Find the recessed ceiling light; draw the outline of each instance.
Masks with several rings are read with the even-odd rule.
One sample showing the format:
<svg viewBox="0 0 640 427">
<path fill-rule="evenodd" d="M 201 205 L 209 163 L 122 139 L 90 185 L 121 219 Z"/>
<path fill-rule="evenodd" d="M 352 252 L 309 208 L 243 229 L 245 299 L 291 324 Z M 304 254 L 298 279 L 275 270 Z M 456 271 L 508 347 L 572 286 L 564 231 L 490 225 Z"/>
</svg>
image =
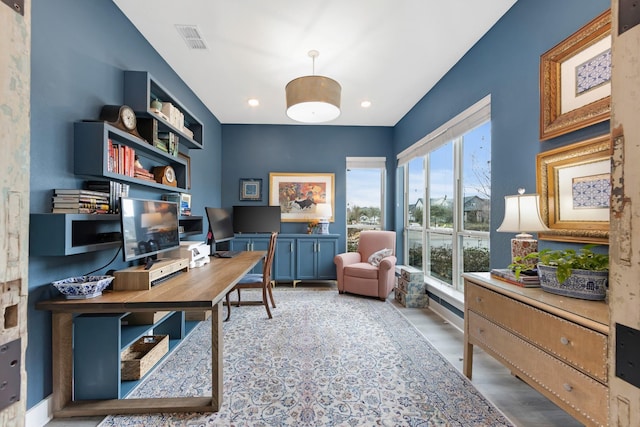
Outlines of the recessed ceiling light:
<svg viewBox="0 0 640 427">
<path fill-rule="evenodd" d="M 369 108 L 371 106 L 371 102 L 367 100 L 361 102 L 361 107 L 364 108 Z"/>
<path fill-rule="evenodd" d="M 259 106 L 259 100 L 254 98 L 248 100 L 248 105 L 252 107 L 255 107 Z"/>
</svg>

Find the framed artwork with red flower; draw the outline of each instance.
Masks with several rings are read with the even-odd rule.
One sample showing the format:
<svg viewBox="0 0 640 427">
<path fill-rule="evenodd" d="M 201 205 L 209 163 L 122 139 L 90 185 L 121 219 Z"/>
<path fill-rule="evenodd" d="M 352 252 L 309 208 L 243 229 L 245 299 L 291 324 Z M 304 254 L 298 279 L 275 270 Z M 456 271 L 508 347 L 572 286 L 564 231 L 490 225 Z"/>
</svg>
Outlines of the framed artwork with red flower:
<svg viewBox="0 0 640 427">
<path fill-rule="evenodd" d="M 281 222 L 307 222 L 318 218 L 316 207 L 318 203 L 326 203 L 330 204 L 334 213 L 334 174 L 330 173 L 281 173 L 271 172 L 270 176 L 269 195 L 269 205 L 281 207 Z M 334 222 L 333 215 L 328 221 Z"/>
</svg>

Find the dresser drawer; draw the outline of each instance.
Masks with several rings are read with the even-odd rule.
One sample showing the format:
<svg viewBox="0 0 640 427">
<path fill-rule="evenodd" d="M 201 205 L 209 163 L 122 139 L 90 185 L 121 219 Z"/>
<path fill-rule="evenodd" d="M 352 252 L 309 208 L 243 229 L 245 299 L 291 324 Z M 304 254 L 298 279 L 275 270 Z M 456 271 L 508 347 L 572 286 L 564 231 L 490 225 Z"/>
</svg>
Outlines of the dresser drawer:
<svg viewBox="0 0 640 427">
<path fill-rule="evenodd" d="M 576 368 L 592 376 L 604 384 L 608 382 L 607 359 L 607 350 L 608 340 L 607 336 L 531 306 L 512 299 L 467 281 L 466 298 L 467 309 L 475 312 L 532 343 L 549 352 Z"/>
<path fill-rule="evenodd" d="M 549 354 L 543 351 L 474 312 L 467 312 L 468 318 L 468 327 L 469 341 L 480 346 L 514 370 L 521 378 L 547 396 L 568 412 L 587 425 L 606 425 L 608 414 L 608 391 L 607 387 Z"/>
</svg>

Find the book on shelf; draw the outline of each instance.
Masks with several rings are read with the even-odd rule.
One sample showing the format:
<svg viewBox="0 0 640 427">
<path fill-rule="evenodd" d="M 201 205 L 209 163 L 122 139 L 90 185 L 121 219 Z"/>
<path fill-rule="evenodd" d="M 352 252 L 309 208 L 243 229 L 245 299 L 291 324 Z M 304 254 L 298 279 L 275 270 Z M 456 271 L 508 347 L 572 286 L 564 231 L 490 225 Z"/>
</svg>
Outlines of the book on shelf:
<svg viewBox="0 0 640 427">
<path fill-rule="evenodd" d="M 84 185 L 88 190 L 99 191 L 106 193 L 109 206 L 109 212 L 114 214 L 119 213 L 119 205 L 120 197 L 127 197 L 129 193 L 129 184 L 126 184 L 115 181 L 85 181 Z"/>
<path fill-rule="evenodd" d="M 109 213 L 108 209 L 90 208 L 58 208 L 54 207 L 52 210 L 52 213 L 78 214 L 105 214 Z"/>
<path fill-rule="evenodd" d="M 87 189 L 54 189 L 54 197 L 74 196 L 79 197 L 99 198 L 108 197 L 108 193 L 102 191 L 98 191 Z"/>
<path fill-rule="evenodd" d="M 168 153 L 173 156 L 177 156 L 178 152 L 179 144 L 179 139 L 178 135 L 172 132 L 158 132 L 157 135 L 158 139 L 163 147 L 157 147 Z M 164 146 L 167 146 L 165 151 Z"/>
<path fill-rule="evenodd" d="M 53 196 L 51 201 L 54 203 L 82 203 L 80 202 L 89 203 L 108 203 L 109 199 L 108 194 L 107 196 L 106 192 L 104 197 L 88 196 L 75 196 L 71 195 Z"/>
<path fill-rule="evenodd" d="M 52 205 L 54 210 L 67 209 L 92 209 L 96 210 L 105 211 L 104 213 L 108 213 L 110 206 L 108 203 L 89 203 L 85 202 L 73 203 L 62 203 L 56 202 Z"/>
<path fill-rule="evenodd" d="M 492 269 L 490 272 L 491 276 L 500 280 L 502 280 L 515 285 L 523 287 L 540 287 L 540 283 L 538 275 L 532 276 L 524 274 L 520 274 L 518 278 L 516 278 L 515 273 L 510 269 Z"/>
<path fill-rule="evenodd" d="M 109 148 L 107 168 L 109 172 L 120 174 L 133 177 L 133 169 L 135 161 L 135 149 L 126 145 L 116 144 L 110 141 Z"/>
</svg>

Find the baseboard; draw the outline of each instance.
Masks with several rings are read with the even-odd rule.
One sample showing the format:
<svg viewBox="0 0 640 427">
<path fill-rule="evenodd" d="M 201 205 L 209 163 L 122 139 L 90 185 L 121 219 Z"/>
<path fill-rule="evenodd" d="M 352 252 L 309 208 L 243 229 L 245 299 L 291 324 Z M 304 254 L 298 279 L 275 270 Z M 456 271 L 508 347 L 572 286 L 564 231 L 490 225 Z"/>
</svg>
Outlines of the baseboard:
<svg viewBox="0 0 640 427">
<path fill-rule="evenodd" d="M 25 417 L 25 427 L 42 427 L 46 425 L 52 419 L 51 402 L 52 396 L 50 395 L 28 410 L 27 411 Z"/>
<path fill-rule="evenodd" d="M 464 331 L 464 320 L 444 306 L 437 302 L 433 299 L 429 299 L 429 309 L 445 320 L 458 329 L 462 332 Z"/>
</svg>

